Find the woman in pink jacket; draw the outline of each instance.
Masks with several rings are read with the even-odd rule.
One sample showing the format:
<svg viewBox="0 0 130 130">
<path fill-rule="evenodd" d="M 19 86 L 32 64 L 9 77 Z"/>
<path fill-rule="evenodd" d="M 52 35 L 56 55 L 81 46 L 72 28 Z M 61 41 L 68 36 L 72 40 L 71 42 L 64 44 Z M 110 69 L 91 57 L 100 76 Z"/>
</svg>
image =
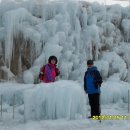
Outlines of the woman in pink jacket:
<svg viewBox="0 0 130 130">
<path fill-rule="evenodd" d="M 40 81 L 46 83 L 55 82 L 56 76 L 58 76 L 60 73 L 59 69 L 55 67 L 57 66 L 56 65 L 58 61 L 57 62 L 57 57 L 55 56 L 50 56 L 48 60 L 48 64 L 45 65 L 41 68 L 39 77 Z"/>
</svg>

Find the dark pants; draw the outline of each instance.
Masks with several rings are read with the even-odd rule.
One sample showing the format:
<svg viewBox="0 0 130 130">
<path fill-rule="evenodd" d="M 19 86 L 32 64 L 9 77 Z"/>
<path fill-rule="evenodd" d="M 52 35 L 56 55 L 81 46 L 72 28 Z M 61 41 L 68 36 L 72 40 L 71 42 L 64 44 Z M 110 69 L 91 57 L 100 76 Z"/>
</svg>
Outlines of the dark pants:
<svg viewBox="0 0 130 130">
<path fill-rule="evenodd" d="M 94 94 L 88 94 L 89 102 L 91 109 L 91 117 L 94 116 L 100 116 L 101 111 L 100 108 L 100 94 L 98 93 Z"/>
</svg>

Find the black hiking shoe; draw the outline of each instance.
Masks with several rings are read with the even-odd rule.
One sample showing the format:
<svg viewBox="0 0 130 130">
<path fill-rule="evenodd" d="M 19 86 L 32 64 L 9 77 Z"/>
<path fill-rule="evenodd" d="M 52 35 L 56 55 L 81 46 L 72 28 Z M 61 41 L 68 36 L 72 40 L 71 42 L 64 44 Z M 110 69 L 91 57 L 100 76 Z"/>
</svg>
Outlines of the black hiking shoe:
<svg viewBox="0 0 130 130">
<path fill-rule="evenodd" d="M 92 116 L 88 116 L 89 119 L 92 119 Z"/>
</svg>

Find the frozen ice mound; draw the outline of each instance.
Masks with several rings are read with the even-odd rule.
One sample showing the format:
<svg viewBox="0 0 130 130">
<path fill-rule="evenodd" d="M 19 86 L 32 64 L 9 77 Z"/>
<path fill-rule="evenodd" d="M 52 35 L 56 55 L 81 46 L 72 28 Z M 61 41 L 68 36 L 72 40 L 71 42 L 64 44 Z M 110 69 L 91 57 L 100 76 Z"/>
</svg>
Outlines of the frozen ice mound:
<svg viewBox="0 0 130 130">
<path fill-rule="evenodd" d="M 48 84 L 42 83 L 38 85 L 36 85 L 36 88 L 27 90 L 24 94 L 25 113 L 25 116 L 26 120 L 32 119 L 30 120 L 52 119 L 62 119 L 60 118 L 69 119 L 78 119 L 85 118 L 86 116 L 86 97 L 83 88 L 75 82 L 71 81 L 67 81 L 63 80 L 64 81 L 58 81 L 54 83 L 50 83 Z"/>
</svg>

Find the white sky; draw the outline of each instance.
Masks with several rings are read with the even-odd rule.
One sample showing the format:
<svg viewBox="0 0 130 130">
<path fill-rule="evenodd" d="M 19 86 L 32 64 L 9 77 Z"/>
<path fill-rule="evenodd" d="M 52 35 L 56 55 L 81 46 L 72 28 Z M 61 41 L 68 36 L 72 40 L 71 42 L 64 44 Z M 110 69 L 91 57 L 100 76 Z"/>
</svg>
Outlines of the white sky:
<svg viewBox="0 0 130 130">
<path fill-rule="evenodd" d="M 117 0 L 87 0 L 85 1 L 94 2 L 96 1 L 102 4 L 108 4 L 106 5 L 116 4 L 120 4 L 122 6 L 128 6 L 130 1 L 130 0 L 125 0 L 127 1 L 123 0 L 122 1 L 120 0 L 121 1 Z"/>
<path fill-rule="evenodd" d="M 105 4 L 109 5 L 114 4 L 120 4 L 120 5 L 125 7 L 126 6 L 130 5 L 129 2 L 130 4 L 130 0 L 83 0 L 83 1 L 96 2 L 100 3 L 101 4 Z M 13 1 L 15 0 L 4 0 L 3 1 Z M 0 3 L 2 1 L 0 0 Z M 81 1 L 82 0 L 80 0 L 80 1 Z"/>
</svg>

